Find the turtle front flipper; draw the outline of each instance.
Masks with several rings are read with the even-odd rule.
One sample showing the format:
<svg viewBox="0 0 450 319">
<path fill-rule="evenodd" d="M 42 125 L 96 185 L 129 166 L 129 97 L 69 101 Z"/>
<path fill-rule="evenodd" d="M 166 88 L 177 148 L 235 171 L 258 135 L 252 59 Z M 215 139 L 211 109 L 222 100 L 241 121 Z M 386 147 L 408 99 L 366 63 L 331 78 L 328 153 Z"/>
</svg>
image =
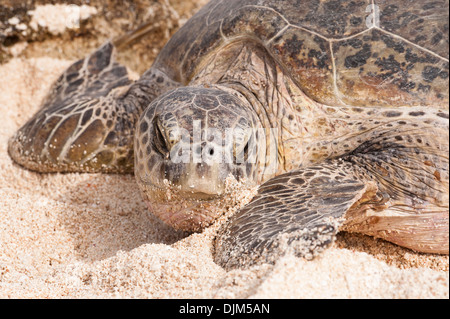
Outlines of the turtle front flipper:
<svg viewBox="0 0 450 319">
<path fill-rule="evenodd" d="M 128 171 L 132 170 L 131 151 L 132 140 L 128 141 L 133 132 L 129 129 L 126 133 L 126 127 L 131 125 L 132 118 L 119 118 L 124 111 L 118 103 L 117 98 L 121 89 L 126 92 L 132 82 L 129 78 L 126 68 L 114 61 L 114 46 L 108 42 L 87 57 L 72 64 L 59 78 L 53 85 L 42 107 L 9 141 L 9 153 L 16 162 L 29 169 L 41 172 L 98 171 Z M 126 126 L 120 129 L 123 133 L 120 142 L 116 141 L 118 137 L 115 129 L 116 125 Z"/>
<path fill-rule="evenodd" d="M 139 81 L 133 82 L 130 78 L 126 68 L 115 61 L 115 47 L 110 41 L 85 58 L 78 61 L 69 67 L 53 85 L 42 107 L 9 141 L 9 154 L 19 164 L 31 170 L 42 172 L 87 172 L 132 173 L 134 164 L 133 148 L 135 124 L 143 110 L 160 92 L 170 88 L 162 73 L 151 70 L 145 73 Z M 156 81 L 159 76 L 163 81 Z"/>
<path fill-rule="evenodd" d="M 350 210 L 359 206 L 361 202 L 370 201 L 376 198 L 377 188 L 374 182 L 364 182 L 353 178 L 354 174 L 350 172 L 351 167 L 339 165 L 338 162 L 328 162 L 318 166 L 314 166 L 280 175 L 268 181 L 260 187 L 257 195 L 247 206 L 231 217 L 216 239 L 216 251 L 215 258 L 216 262 L 226 268 L 244 267 L 259 262 L 266 262 L 273 263 L 288 250 L 292 250 L 297 256 L 311 258 L 331 244 L 344 221 L 345 214 Z"/>
<path fill-rule="evenodd" d="M 262 185 L 253 201 L 231 218 L 216 239 L 215 260 L 226 268 L 243 267 L 258 262 L 273 262 L 288 251 L 302 257 L 311 258 L 330 244 L 339 230 L 343 230 L 371 235 L 420 252 L 449 254 L 449 152 L 448 112 L 432 112 L 423 115 L 424 127 L 419 128 L 415 119 L 400 120 L 397 128 L 390 122 L 367 131 L 356 139 L 364 138 L 362 143 L 352 151 L 338 158 L 326 160 L 322 163 L 292 171 L 274 178 Z M 351 144 L 350 139 L 342 142 Z"/>
</svg>

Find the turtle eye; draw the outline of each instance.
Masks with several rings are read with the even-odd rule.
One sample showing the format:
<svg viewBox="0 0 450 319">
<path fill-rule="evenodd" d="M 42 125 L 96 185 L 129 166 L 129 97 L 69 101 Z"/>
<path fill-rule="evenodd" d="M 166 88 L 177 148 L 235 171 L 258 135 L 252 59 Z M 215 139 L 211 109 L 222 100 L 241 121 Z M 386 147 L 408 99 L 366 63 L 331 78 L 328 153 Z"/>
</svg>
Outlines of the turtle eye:
<svg viewBox="0 0 450 319">
<path fill-rule="evenodd" d="M 243 151 L 244 153 L 244 161 L 248 161 L 249 155 L 249 147 L 250 139 L 246 144 Z"/>
<path fill-rule="evenodd" d="M 239 150 L 234 149 L 233 153 L 234 157 L 234 162 L 237 164 L 243 164 L 248 161 L 249 157 L 250 142 L 251 144 L 253 140 L 249 139 L 245 145 L 243 149 L 242 148 Z"/>
<path fill-rule="evenodd" d="M 159 119 L 156 119 L 154 125 L 154 137 L 153 142 L 154 146 L 158 153 L 162 155 L 163 157 L 168 158 L 169 156 L 169 150 L 167 146 L 168 145 L 164 134 L 163 135 L 163 130 L 160 124 Z"/>
</svg>

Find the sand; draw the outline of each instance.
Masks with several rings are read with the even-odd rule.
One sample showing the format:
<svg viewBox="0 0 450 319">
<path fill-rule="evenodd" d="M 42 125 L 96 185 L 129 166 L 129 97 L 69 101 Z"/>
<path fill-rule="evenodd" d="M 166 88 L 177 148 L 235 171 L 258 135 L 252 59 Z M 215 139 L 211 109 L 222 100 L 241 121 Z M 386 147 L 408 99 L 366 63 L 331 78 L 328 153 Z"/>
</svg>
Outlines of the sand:
<svg viewBox="0 0 450 319">
<path fill-rule="evenodd" d="M 334 245 L 313 261 L 308 261 L 288 255 L 282 258 L 274 265 L 261 265 L 245 270 L 226 271 L 213 262 L 211 250 L 216 227 L 212 227 L 200 234 L 190 235 L 173 230 L 152 216 L 141 199 L 134 177 L 129 175 L 75 174 L 42 175 L 25 170 L 13 163 L 7 153 L 7 139 L 37 110 L 50 85 L 71 61 L 40 57 L 36 58 L 15 58 L 0 67 L 0 112 L 3 118 L 0 128 L 0 298 L 449 298 L 448 256 L 419 254 L 382 241 L 363 236 L 342 234 Z"/>
</svg>

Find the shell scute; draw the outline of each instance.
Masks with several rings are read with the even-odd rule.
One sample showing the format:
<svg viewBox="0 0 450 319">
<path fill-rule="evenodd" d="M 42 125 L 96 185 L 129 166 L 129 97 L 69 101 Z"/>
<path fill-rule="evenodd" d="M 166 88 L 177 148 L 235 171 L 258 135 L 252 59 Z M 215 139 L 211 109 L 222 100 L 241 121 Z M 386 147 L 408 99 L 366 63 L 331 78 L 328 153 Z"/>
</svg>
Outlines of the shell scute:
<svg viewBox="0 0 450 319">
<path fill-rule="evenodd" d="M 403 40 L 382 32 L 376 28 L 366 33 L 347 41 L 340 41 L 333 44 L 333 49 L 335 57 L 337 94 L 342 101 L 349 105 L 362 106 L 378 105 L 383 106 L 402 106 L 439 105 L 448 100 L 448 62 L 433 55 Z"/>
<path fill-rule="evenodd" d="M 263 46 L 267 52 L 309 97 L 320 103 L 331 105 L 361 106 L 433 106 L 448 104 L 449 99 L 448 86 L 448 0 L 422 1 L 400 0 L 393 3 L 380 0 L 341 0 L 297 0 L 285 1 L 263 0 L 230 1 L 219 0 L 211 2 L 205 7 L 178 32 L 161 53 L 159 67 L 164 71 L 164 67 L 174 74 L 173 78 L 187 84 L 194 78 L 209 57 L 219 53 L 227 55 L 227 59 L 233 59 L 232 54 L 223 49 L 229 42 L 245 39 Z"/>
<path fill-rule="evenodd" d="M 442 0 L 430 1 L 397 0 L 394 4 L 381 0 L 374 0 L 379 9 L 380 27 L 384 30 L 393 33 L 415 44 L 431 51 L 444 58 L 449 59 L 449 54 L 448 48 L 449 42 L 449 27 L 448 23 L 449 1 Z"/>
<path fill-rule="evenodd" d="M 334 91 L 333 68 L 332 55 L 329 42 L 309 32 L 291 27 L 281 35 L 268 45 L 268 49 L 273 52 L 274 57 L 285 66 L 284 70 L 290 73 L 293 78 L 306 94 L 325 104 L 329 104 L 334 105 L 338 103 Z"/>
</svg>

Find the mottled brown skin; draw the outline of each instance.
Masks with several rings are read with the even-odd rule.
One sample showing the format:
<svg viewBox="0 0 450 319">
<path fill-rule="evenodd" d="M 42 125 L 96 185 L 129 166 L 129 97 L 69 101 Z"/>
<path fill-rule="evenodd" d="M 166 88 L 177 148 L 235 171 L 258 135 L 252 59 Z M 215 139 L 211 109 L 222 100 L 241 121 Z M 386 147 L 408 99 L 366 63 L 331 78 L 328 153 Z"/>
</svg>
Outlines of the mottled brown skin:
<svg viewBox="0 0 450 319">
<path fill-rule="evenodd" d="M 129 79 L 128 71 L 114 60 L 115 49 L 112 43 L 106 43 L 90 56 L 75 63 L 64 72 L 52 87 L 40 110 L 19 130 L 9 143 L 9 153 L 15 161 L 31 170 L 48 173 L 55 172 L 79 172 L 132 173 L 134 169 L 134 153 L 133 148 L 135 127 L 140 115 L 148 104 L 158 95 L 179 85 L 167 79 L 164 74 L 155 70 L 148 70 L 136 84 Z"/>
<path fill-rule="evenodd" d="M 144 197 L 155 215 L 179 230 L 198 231 L 212 223 L 217 216 L 206 208 L 216 205 L 223 194 L 225 178 L 230 175 L 251 185 L 262 184 L 255 199 L 231 218 L 216 238 L 215 260 L 225 267 L 247 266 L 259 261 L 274 262 L 278 256 L 291 250 L 299 256 L 312 257 L 332 242 L 336 233 L 341 229 L 373 235 L 421 252 L 448 254 L 449 231 L 448 112 L 449 95 L 448 26 L 448 1 L 394 1 L 244 0 L 212 0 L 181 28 L 166 45 L 151 68 L 136 82 L 130 82 L 125 70 L 113 60 L 113 45 L 107 44 L 85 59 L 74 64 L 55 85 L 43 108 L 10 140 L 9 151 L 12 158 L 27 168 L 44 172 L 67 171 L 129 172 L 133 167 Z M 193 163 L 174 163 L 171 153 L 178 146 L 195 142 L 199 153 L 209 152 L 211 145 L 235 156 L 228 164 Z M 236 144 L 217 144 L 206 135 L 206 128 L 215 128 L 224 136 L 227 128 L 266 128 L 262 135 L 241 134 Z M 242 165 L 236 161 L 237 154 L 244 154 L 252 140 L 256 142 L 259 152 L 255 163 Z M 195 121 L 201 123 L 201 133 L 195 133 Z M 267 138 L 270 129 L 277 134 L 274 140 Z M 184 142 L 176 132 L 185 128 Z"/>
</svg>

